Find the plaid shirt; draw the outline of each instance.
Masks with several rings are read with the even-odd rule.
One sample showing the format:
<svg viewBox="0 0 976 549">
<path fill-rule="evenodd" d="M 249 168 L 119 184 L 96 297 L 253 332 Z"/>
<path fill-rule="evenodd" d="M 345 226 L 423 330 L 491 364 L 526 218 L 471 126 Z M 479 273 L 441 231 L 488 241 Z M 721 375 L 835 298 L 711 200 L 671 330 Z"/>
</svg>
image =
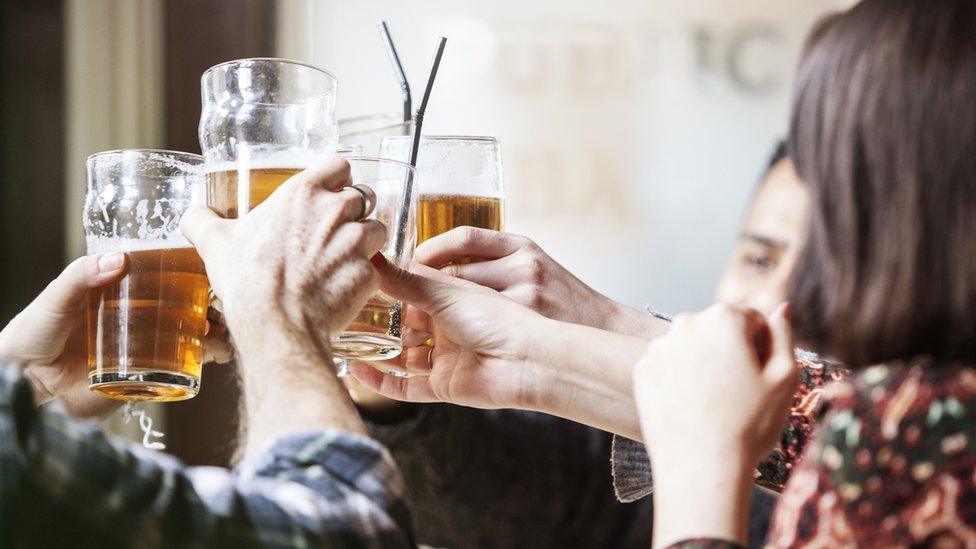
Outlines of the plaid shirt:
<svg viewBox="0 0 976 549">
<path fill-rule="evenodd" d="M 404 503 L 403 483 L 388 451 L 371 439 L 335 430 L 299 433 L 279 439 L 265 452 L 240 464 L 234 471 L 213 467 L 186 467 L 172 457 L 106 437 L 95 424 L 74 422 L 56 411 L 34 408 L 30 385 L 16 368 L 0 366 L 0 547 L 413 547 L 409 513 Z"/>
</svg>

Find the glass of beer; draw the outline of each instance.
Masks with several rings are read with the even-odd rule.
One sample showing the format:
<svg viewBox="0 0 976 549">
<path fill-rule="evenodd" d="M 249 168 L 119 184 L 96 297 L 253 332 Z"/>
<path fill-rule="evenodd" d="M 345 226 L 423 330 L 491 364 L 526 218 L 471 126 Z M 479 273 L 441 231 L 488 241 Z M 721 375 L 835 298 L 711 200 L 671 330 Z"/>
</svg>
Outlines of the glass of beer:
<svg viewBox="0 0 976 549">
<path fill-rule="evenodd" d="M 452 136 L 427 136 L 421 138 L 417 160 L 418 177 L 420 181 L 418 216 L 418 244 L 459 226 L 470 226 L 496 230 L 503 229 L 503 201 L 504 197 L 500 146 L 498 140 L 492 137 Z M 381 157 L 409 162 L 412 143 L 412 137 L 386 137 L 381 144 Z"/>
<path fill-rule="evenodd" d="M 128 259 L 128 273 L 117 283 L 87 292 L 87 357 L 90 389 L 110 398 L 133 401 L 174 401 L 192 398 L 199 390 L 209 293 L 209 286 L 203 262 L 179 229 L 180 217 L 192 203 L 203 203 L 202 157 L 194 154 L 155 150 L 120 150 L 94 154 L 87 159 L 88 185 L 83 219 L 88 253 L 125 252 Z"/>
<path fill-rule="evenodd" d="M 243 215 L 263 201 L 288 178 L 309 166 L 315 159 L 335 153 L 338 140 L 334 113 L 337 81 L 330 73 L 310 65 L 282 59 L 257 58 L 231 61 L 209 68 L 201 78 L 203 108 L 199 128 L 199 139 L 206 162 L 208 205 L 220 215 L 233 218 Z"/>
<path fill-rule="evenodd" d="M 388 228 L 388 239 L 381 251 L 392 264 L 407 269 L 412 256 L 416 241 L 416 173 L 413 167 L 401 162 L 367 157 L 348 157 L 353 183 L 370 186 L 376 196 L 376 205 L 369 218 L 381 221 Z M 402 351 L 402 326 L 403 304 L 378 290 L 347 328 L 332 338 L 332 348 L 336 358 L 369 362 L 388 360 L 397 357 Z M 385 366 L 378 366 L 385 371 L 391 370 Z"/>
</svg>

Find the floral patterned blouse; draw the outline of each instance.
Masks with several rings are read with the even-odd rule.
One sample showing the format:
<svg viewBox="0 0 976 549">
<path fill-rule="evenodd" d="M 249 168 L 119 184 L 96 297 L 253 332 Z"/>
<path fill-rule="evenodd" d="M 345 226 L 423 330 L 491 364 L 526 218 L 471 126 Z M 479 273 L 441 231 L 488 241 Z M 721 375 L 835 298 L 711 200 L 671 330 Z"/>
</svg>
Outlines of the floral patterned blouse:
<svg viewBox="0 0 976 549">
<path fill-rule="evenodd" d="M 936 364 L 926 358 L 904 363 L 894 363 L 871 367 L 852 377 L 850 382 L 834 384 L 825 395 L 826 412 L 805 456 L 792 475 L 776 509 L 766 547 L 976 547 L 976 366 Z M 696 540 L 677 543 L 676 547 L 735 547 L 719 540 Z"/>
</svg>

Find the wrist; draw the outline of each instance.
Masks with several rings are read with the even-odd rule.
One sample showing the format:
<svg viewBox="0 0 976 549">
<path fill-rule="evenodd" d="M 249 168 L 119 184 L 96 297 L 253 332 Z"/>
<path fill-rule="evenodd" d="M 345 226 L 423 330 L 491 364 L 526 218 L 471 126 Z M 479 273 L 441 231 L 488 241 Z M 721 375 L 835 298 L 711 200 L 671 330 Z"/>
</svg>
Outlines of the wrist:
<svg viewBox="0 0 976 549">
<path fill-rule="evenodd" d="M 702 452 L 686 453 L 676 461 L 658 459 L 652 452 L 652 468 L 654 472 L 654 547 L 664 547 L 684 539 L 699 538 L 711 538 L 732 541 L 745 545 L 747 541 L 749 501 L 753 490 L 752 467 L 737 457 L 725 455 L 701 456 Z"/>
<path fill-rule="evenodd" d="M 529 378 L 535 390 L 525 392 L 527 396 L 521 407 L 556 415 L 637 440 L 641 438 L 632 389 L 631 369 L 648 344 L 644 340 L 585 326 L 546 319 L 530 333 L 537 335 L 532 339 L 531 351 L 525 360 L 533 374 Z"/>
</svg>

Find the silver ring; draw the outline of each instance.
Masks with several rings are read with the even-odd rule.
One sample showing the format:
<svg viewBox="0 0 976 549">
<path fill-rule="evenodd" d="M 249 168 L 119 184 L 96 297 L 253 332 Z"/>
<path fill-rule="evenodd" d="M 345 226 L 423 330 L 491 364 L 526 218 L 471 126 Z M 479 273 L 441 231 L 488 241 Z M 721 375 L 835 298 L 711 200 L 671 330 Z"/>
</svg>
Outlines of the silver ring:
<svg viewBox="0 0 976 549">
<path fill-rule="evenodd" d="M 358 221 L 363 221 L 372 213 L 375 208 L 376 202 L 376 197 L 374 192 L 368 185 L 356 184 L 348 187 L 343 187 L 343 191 L 350 189 L 356 191 L 361 197 L 363 201 L 363 209 L 360 215 L 355 219 Z"/>
</svg>

